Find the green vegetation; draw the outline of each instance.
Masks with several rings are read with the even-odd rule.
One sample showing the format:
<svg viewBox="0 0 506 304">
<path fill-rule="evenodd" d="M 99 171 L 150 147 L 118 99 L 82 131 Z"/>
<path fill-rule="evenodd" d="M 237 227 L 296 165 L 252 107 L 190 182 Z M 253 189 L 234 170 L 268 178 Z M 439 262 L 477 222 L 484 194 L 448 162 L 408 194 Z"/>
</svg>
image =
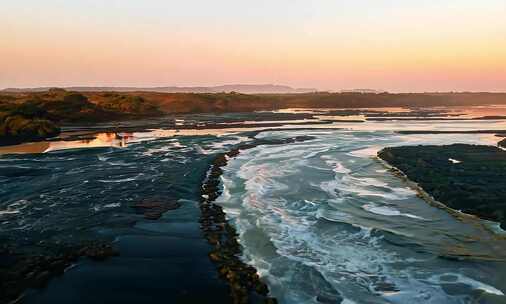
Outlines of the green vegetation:
<svg viewBox="0 0 506 304">
<path fill-rule="evenodd" d="M 60 132 L 59 124 L 91 123 L 157 115 L 161 113 L 156 106 L 147 102 L 141 97 L 137 96 L 113 94 L 95 103 L 91 102 L 88 97 L 80 93 L 66 91 L 62 89 L 51 89 L 46 92 L 40 93 L 5 95 L 0 95 L 0 145 L 13 144 L 28 141 L 35 141 L 57 136 Z"/>
<path fill-rule="evenodd" d="M 410 179 L 418 184 L 438 201 L 454 209 L 478 216 L 482 218 L 500 222 L 502 228 L 506 230 L 506 188 L 504 184 L 506 177 L 506 152 L 494 146 L 485 146 L 458 144 L 444 146 L 411 146 L 386 148 L 379 152 L 378 156 L 400 170 Z"/>
<path fill-rule="evenodd" d="M 104 109 L 123 113 L 134 114 L 140 113 L 151 114 L 160 114 L 158 107 L 146 101 L 143 97 L 138 96 L 124 95 L 111 93 L 107 93 L 103 96 L 107 98 L 104 101 L 100 102 L 100 106 Z"/>
<path fill-rule="evenodd" d="M 0 103 L 0 144 L 10 144 L 25 141 L 32 141 L 44 139 L 49 137 L 53 137 L 59 134 L 60 130 L 55 123 L 48 119 L 49 115 L 47 111 L 32 102 L 28 102 L 17 105 L 15 104 Z"/>
<path fill-rule="evenodd" d="M 53 122 L 42 119 L 31 119 L 18 115 L 10 115 L 6 117 L 0 118 L 0 144 L 11 144 L 26 141 L 34 141 L 56 136 L 59 134 L 60 130 Z"/>
<path fill-rule="evenodd" d="M 334 108 L 421 107 L 461 105 L 506 104 L 506 93 L 436 93 L 416 94 L 332 93 L 324 92 L 297 94 L 264 94 L 250 95 L 233 92 L 229 93 L 168 93 L 146 92 L 70 92 L 63 89 L 54 88 L 44 91 L 4 90 L 0 96 L 0 121 L 1 125 L 0 144 L 16 141 L 36 140 L 55 135 L 50 125 L 83 124 L 159 116 L 164 114 L 246 112 L 287 108 Z M 6 122 L 6 117 L 19 116 Z"/>
</svg>

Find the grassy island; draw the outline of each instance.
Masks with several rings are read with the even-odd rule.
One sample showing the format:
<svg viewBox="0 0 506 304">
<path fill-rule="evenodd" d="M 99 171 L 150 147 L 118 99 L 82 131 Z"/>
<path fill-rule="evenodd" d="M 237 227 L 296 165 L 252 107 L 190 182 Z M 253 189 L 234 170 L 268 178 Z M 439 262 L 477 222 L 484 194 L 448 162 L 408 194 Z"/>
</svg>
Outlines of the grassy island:
<svg viewBox="0 0 506 304">
<path fill-rule="evenodd" d="M 506 230 L 506 187 L 504 187 L 506 179 L 506 152 L 494 146 L 456 144 L 444 146 L 407 146 L 386 148 L 379 152 L 379 157 L 403 172 L 408 178 L 417 183 L 428 193 L 438 201 L 454 209 L 486 219 L 500 222 L 502 228 Z"/>
</svg>

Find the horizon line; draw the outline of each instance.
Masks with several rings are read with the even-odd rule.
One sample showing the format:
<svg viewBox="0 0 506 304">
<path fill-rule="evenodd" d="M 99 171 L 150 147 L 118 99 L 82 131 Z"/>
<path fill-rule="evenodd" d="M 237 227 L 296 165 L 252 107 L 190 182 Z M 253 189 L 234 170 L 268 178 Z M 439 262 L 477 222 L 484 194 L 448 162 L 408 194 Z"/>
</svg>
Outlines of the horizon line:
<svg viewBox="0 0 506 304">
<path fill-rule="evenodd" d="M 360 88 L 328 89 L 324 89 L 308 87 L 296 87 L 284 84 L 266 83 L 224 83 L 226 84 L 204 85 L 150 85 L 146 86 L 140 85 L 87 85 L 43 86 L 14 86 L 0 87 L 0 92 L 4 92 L 10 90 L 17 90 L 58 89 L 90 89 L 95 88 L 112 89 L 109 91 L 114 91 L 114 89 L 138 89 L 139 93 L 146 89 L 171 88 L 212 88 L 226 86 L 267 86 L 286 87 L 295 90 L 307 90 L 310 92 L 302 92 L 298 94 L 311 93 L 364 93 L 377 94 L 381 93 L 398 94 L 420 94 L 443 93 L 489 93 L 502 94 L 506 93 L 506 90 L 489 90 L 485 91 L 481 90 L 455 90 L 433 91 L 399 91 L 395 90 L 391 91 L 387 90 L 370 88 Z M 161 93 L 180 93 L 178 92 L 158 92 Z M 290 94 L 288 93 L 269 93 L 272 94 Z M 222 93 L 220 92 L 209 92 L 210 94 L 215 93 Z M 260 93 L 247 93 L 250 94 L 262 94 Z M 360 91 L 372 91 L 370 92 L 358 92 Z M 183 93 L 192 93 L 190 92 L 180 92 Z"/>
</svg>

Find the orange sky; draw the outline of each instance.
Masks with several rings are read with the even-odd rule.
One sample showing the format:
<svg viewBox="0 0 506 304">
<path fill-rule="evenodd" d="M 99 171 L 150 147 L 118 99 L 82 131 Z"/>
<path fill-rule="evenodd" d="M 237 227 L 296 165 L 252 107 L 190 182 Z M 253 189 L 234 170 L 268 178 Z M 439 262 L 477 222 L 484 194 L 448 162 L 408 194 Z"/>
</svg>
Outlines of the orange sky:
<svg viewBox="0 0 506 304">
<path fill-rule="evenodd" d="M 126 86 L 195 85 L 213 85 L 233 83 L 272 83 L 332 90 L 355 88 L 369 88 L 396 91 L 506 91 L 506 1 L 485 0 L 481 1 L 437 1 L 360 0 L 353 4 L 341 4 L 336 1 L 315 1 L 281 0 L 273 4 L 263 0 L 249 4 L 226 0 L 205 3 L 189 0 L 184 3 L 168 1 L 102 1 L 94 0 L 72 1 L 19 1 L 4 5 L 0 15 L 0 87 L 68 86 L 76 85 Z"/>
</svg>

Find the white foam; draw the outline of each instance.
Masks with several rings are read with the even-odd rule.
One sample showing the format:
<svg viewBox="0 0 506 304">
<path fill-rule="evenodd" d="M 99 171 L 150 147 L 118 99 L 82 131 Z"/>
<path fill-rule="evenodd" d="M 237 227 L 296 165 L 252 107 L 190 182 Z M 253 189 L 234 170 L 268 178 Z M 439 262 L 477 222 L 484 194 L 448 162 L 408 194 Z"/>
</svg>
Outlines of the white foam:
<svg viewBox="0 0 506 304">
<path fill-rule="evenodd" d="M 141 176 L 145 175 L 141 173 L 133 177 L 125 178 L 121 179 L 105 180 L 97 180 L 98 182 L 107 183 L 119 183 L 133 181 L 138 180 Z"/>
<path fill-rule="evenodd" d="M 416 194 L 409 189 L 399 188 L 388 188 L 392 191 L 387 191 L 388 184 L 382 181 L 373 178 L 361 177 L 363 178 L 354 177 L 350 175 L 345 175 L 338 177 L 337 175 L 335 180 L 323 182 L 320 185 L 321 188 L 332 196 L 337 196 L 337 193 L 340 193 L 338 197 L 348 196 L 375 197 L 380 197 L 389 200 L 400 200 L 412 197 Z M 381 187 L 385 188 L 385 190 L 373 188 L 370 186 Z"/>
<path fill-rule="evenodd" d="M 172 139 L 167 141 L 167 145 L 161 147 L 148 149 L 142 153 L 142 155 L 147 156 L 152 156 L 156 154 L 165 153 L 166 153 L 175 149 L 185 148 L 188 146 L 183 145 L 178 141 L 174 139 Z"/>
<path fill-rule="evenodd" d="M 469 286 L 475 289 L 484 291 L 484 292 L 500 296 L 504 296 L 504 293 L 500 290 L 492 286 L 486 284 L 458 273 L 446 273 L 442 275 L 433 276 L 428 280 L 437 283 L 461 283 Z M 449 276 L 455 279 L 449 281 L 444 279 L 445 276 Z"/>
<path fill-rule="evenodd" d="M 235 136 L 231 138 L 233 139 L 222 141 L 218 141 L 211 144 L 211 148 L 215 149 L 216 150 L 221 150 L 225 148 L 245 142 L 251 141 L 252 139 L 248 137 L 242 136 Z"/>
<path fill-rule="evenodd" d="M 12 210 L 6 209 L 8 210 L 0 210 L 0 217 L 1 215 L 16 214 L 21 212 L 18 210 Z"/>
<path fill-rule="evenodd" d="M 334 131 L 329 134 L 321 134 L 310 144 L 263 146 L 248 150 L 228 162 L 222 175 L 223 195 L 216 202 L 221 204 L 240 234 L 241 244 L 245 247 L 243 259 L 256 267 L 269 284 L 274 296 L 279 295 L 282 303 L 316 303 L 315 298 L 305 284 L 298 285 L 294 269 L 301 269 L 302 265 L 320 273 L 345 299 L 343 303 L 361 303 L 365 298 L 380 303 L 427 303 L 428 299 L 434 303 L 457 303 L 460 299 L 447 294 L 438 284 L 427 280 L 428 273 L 438 273 L 440 268 L 419 267 L 415 261 L 420 255 L 406 256 L 404 251 L 392 249 L 385 241 L 387 231 L 417 243 L 419 236 L 405 225 L 416 221 L 397 218 L 402 217 L 419 220 L 426 220 L 416 210 L 426 210 L 431 207 L 416 197 L 416 193 L 386 173 L 379 163 L 365 158 L 367 145 L 366 140 L 356 144 L 355 135 L 345 134 L 341 131 Z M 474 280 L 466 280 L 468 286 L 501 296 L 503 291 Z M 382 138 L 386 145 L 401 141 L 399 134 L 375 134 Z M 400 290 L 395 292 L 381 291 L 377 284 L 390 283 Z M 275 136 L 294 136 L 293 132 L 282 132 Z M 377 142 L 370 134 L 366 136 L 367 142 Z M 359 146 L 359 154 L 351 152 L 354 146 Z M 304 191 L 314 191 L 314 199 Z M 265 253 L 266 248 L 272 248 L 272 252 Z M 403 207 L 410 205 L 409 212 Z M 293 189 L 303 189 L 296 193 Z"/>
<path fill-rule="evenodd" d="M 357 157 L 362 157 L 360 158 L 367 157 L 372 157 L 376 156 L 379 151 L 384 147 L 381 146 L 371 146 L 373 147 L 369 147 L 353 151 L 349 153 L 349 155 Z"/>
<path fill-rule="evenodd" d="M 423 220 L 424 218 L 422 217 L 407 213 L 403 213 L 396 209 L 391 207 L 385 206 L 377 206 L 373 204 L 369 204 L 367 205 L 363 205 L 362 208 L 367 211 L 375 214 L 387 216 L 403 216 L 416 219 L 420 219 Z"/>
<path fill-rule="evenodd" d="M 350 173 L 352 171 L 348 169 L 342 164 L 342 163 L 336 160 L 327 160 L 325 161 L 328 166 L 332 167 L 332 169 L 335 173 L 346 174 Z"/>
<path fill-rule="evenodd" d="M 0 210 L 0 216 L 5 215 L 16 214 L 21 213 L 22 210 L 26 208 L 30 205 L 30 201 L 23 199 L 21 199 L 9 204 L 6 209 L 2 210 Z"/>
<path fill-rule="evenodd" d="M 103 209 L 117 208 L 121 206 L 121 203 L 109 203 L 111 204 L 107 204 L 100 206 L 102 205 L 97 205 L 93 206 L 93 210 L 96 212 L 97 212 Z"/>
<path fill-rule="evenodd" d="M 196 151 L 200 154 L 206 155 L 210 154 L 214 152 L 212 149 L 206 149 L 201 146 L 197 144 L 196 144 L 192 147 L 194 147 Z"/>
<path fill-rule="evenodd" d="M 102 207 L 106 208 L 116 208 L 121 206 L 121 203 L 109 203 L 111 204 L 107 204 Z"/>
</svg>

